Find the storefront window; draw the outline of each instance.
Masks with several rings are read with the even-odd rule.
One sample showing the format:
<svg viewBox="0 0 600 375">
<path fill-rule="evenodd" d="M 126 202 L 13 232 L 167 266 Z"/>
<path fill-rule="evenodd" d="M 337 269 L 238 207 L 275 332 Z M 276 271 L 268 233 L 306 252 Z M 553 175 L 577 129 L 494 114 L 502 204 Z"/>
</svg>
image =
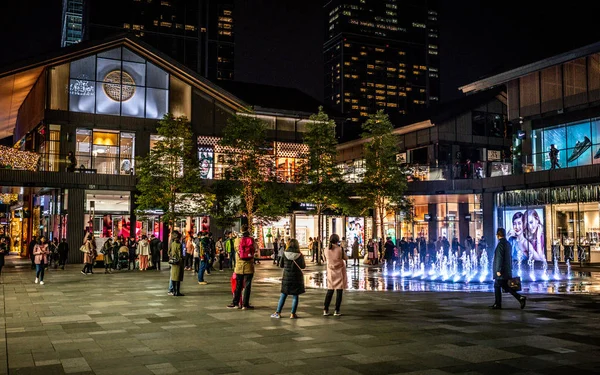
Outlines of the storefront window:
<svg viewBox="0 0 600 375">
<path fill-rule="evenodd" d="M 130 210 L 131 194 L 127 191 L 114 191 L 86 190 L 85 194 L 86 198 L 85 213 L 85 223 L 86 232 L 93 232 L 95 236 L 99 238 L 110 237 L 117 235 L 128 237 L 132 236 L 132 230 L 129 216 Z"/>
<path fill-rule="evenodd" d="M 561 168 L 579 166 L 600 163 L 600 121 L 597 119 L 583 121 L 536 130 L 533 131 L 531 162 L 534 170 L 545 170 L 552 169 L 552 165 L 550 157 L 551 144 L 558 150 L 558 162 L 555 168 Z"/>
<path fill-rule="evenodd" d="M 101 130 L 77 129 L 76 143 L 76 155 L 78 167 L 95 170 L 96 173 L 107 174 L 133 174 L 134 168 L 135 133 L 130 133 Z"/>
<path fill-rule="evenodd" d="M 513 237 L 518 244 L 514 253 L 520 251 L 523 260 L 529 260 L 546 262 L 555 259 L 560 262 L 568 260 L 572 262 L 596 262 L 600 260 L 600 185 L 582 185 L 556 188 L 515 191 L 501 193 L 497 195 L 498 219 L 498 226 L 505 226 L 509 238 Z"/>
</svg>

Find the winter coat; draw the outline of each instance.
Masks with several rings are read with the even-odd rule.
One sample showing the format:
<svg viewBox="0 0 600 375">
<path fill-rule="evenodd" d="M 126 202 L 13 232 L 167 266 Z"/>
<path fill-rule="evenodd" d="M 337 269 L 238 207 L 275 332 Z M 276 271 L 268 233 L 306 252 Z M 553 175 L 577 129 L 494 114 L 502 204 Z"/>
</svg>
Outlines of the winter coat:
<svg viewBox="0 0 600 375">
<path fill-rule="evenodd" d="M 254 259 L 241 259 L 239 255 L 239 250 L 240 238 L 236 238 L 234 243 L 234 247 L 236 252 L 236 257 L 237 259 L 234 272 L 237 274 L 243 274 L 241 275 L 250 274 L 254 274 Z M 249 232 L 244 232 L 242 236 L 249 236 Z"/>
<path fill-rule="evenodd" d="M 176 258 L 180 261 L 176 264 L 171 264 L 170 277 L 172 281 L 183 281 L 183 257 L 182 246 L 180 242 L 176 241 L 172 241 L 168 254 L 169 254 L 169 258 Z"/>
<path fill-rule="evenodd" d="M 147 256 L 150 254 L 150 248 L 149 243 L 146 239 L 142 240 L 138 243 L 137 251 L 139 255 L 144 256 L 144 255 Z"/>
<path fill-rule="evenodd" d="M 493 279 L 506 280 L 512 278 L 512 251 L 510 243 L 505 238 L 501 238 L 498 243 L 495 250 L 493 266 Z M 501 276 L 497 276 L 497 272 L 501 272 Z"/>
<path fill-rule="evenodd" d="M 43 244 L 39 244 L 35 245 L 33 252 L 34 256 L 34 261 L 36 265 L 42 264 L 46 264 L 48 263 L 49 247 L 47 243 Z"/>
<path fill-rule="evenodd" d="M 347 285 L 347 277 L 345 260 L 348 259 L 345 251 L 342 251 L 341 247 L 333 244 L 331 249 L 325 249 L 324 253 L 327 263 L 327 289 L 346 289 Z"/>
<path fill-rule="evenodd" d="M 352 245 L 352 249 L 351 258 L 354 259 L 359 259 L 359 245 L 357 240 L 356 239 Z"/>
<path fill-rule="evenodd" d="M 288 295 L 297 295 L 305 293 L 304 277 L 302 271 L 306 266 L 304 256 L 299 251 L 299 249 L 292 249 L 288 248 L 279 259 L 279 267 L 284 269 L 282 280 L 281 293 Z"/>
<path fill-rule="evenodd" d="M 93 264 L 96 253 L 96 247 L 94 243 L 93 244 L 91 240 L 87 240 L 84 244 L 84 245 L 88 251 L 84 253 L 84 258 L 83 262 L 86 264 Z"/>
</svg>

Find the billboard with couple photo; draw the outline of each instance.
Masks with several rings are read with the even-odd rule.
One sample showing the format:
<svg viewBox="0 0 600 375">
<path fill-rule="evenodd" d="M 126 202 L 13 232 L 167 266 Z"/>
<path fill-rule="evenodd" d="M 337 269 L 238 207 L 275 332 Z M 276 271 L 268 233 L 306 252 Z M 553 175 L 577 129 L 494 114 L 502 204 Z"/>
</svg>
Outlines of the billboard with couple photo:
<svg viewBox="0 0 600 375">
<path fill-rule="evenodd" d="M 544 208 L 521 208 L 517 209 L 504 209 L 504 220 L 507 240 L 511 243 L 513 261 L 517 260 L 526 261 L 530 259 L 538 261 L 542 261 L 546 260 L 545 251 L 545 236 L 544 229 L 545 219 Z"/>
</svg>

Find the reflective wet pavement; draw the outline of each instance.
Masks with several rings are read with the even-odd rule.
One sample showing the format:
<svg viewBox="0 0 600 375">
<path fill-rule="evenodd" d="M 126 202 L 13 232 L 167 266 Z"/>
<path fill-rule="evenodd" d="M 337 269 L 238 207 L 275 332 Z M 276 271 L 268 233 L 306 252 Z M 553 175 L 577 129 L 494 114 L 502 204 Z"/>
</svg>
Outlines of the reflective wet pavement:
<svg viewBox="0 0 600 375">
<path fill-rule="evenodd" d="M 23 264 L 17 269 L 10 260 L 0 279 L 0 374 L 23 375 L 84 374 L 109 375 L 215 374 L 364 375 L 392 374 L 429 375 L 467 374 L 471 375 L 514 374 L 540 375 L 600 373 L 600 293 L 527 294 L 527 307 L 522 310 L 514 299 L 506 297 L 502 311 L 487 308 L 494 300 L 493 294 L 478 291 L 471 293 L 425 293 L 418 290 L 446 290 L 460 288 L 460 284 L 411 281 L 397 277 L 382 279 L 375 266 L 349 270 L 352 290 L 344 294 L 340 316 L 322 316 L 324 268 L 310 264 L 306 274 L 310 288 L 301 296 L 298 311 L 299 319 L 289 319 L 291 300 L 283 308 L 281 319 L 270 318 L 279 301 L 281 269 L 267 262 L 258 265 L 252 288 L 251 302 L 255 309 L 243 310 L 225 308 L 231 301 L 231 269 L 207 275 L 208 285 L 198 285 L 193 272 L 186 272 L 182 286 L 185 297 L 167 297 L 168 265 L 164 262 L 162 271 L 120 271 L 110 275 L 97 268 L 94 275 L 83 276 L 80 265 L 68 265 L 65 271 L 51 269 L 45 274 L 46 285 L 34 284 L 34 273 Z M 387 292 L 395 287 L 402 293 Z M 490 284 L 470 284 L 486 288 Z M 380 293 L 369 288 L 382 288 Z"/>
<path fill-rule="evenodd" d="M 423 280 L 419 277 L 414 278 L 388 275 L 383 274 L 380 267 L 362 267 L 349 267 L 347 270 L 349 290 L 364 291 L 400 291 L 423 292 L 447 292 L 451 291 L 462 292 L 493 292 L 493 281 L 480 282 L 476 281 L 467 282 L 437 281 Z M 522 281 L 522 293 L 547 294 L 594 293 L 600 294 L 600 272 L 570 272 L 570 279 L 566 275 L 566 271 L 562 271 L 561 276 L 562 280 L 534 281 Z M 326 289 L 326 272 L 323 267 L 311 266 L 312 270 L 323 268 L 323 270 L 305 272 L 305 285 L 311 288 Z M 265 282 L 281 283 L 281 276 L 264 277 Z"/>
</svg>

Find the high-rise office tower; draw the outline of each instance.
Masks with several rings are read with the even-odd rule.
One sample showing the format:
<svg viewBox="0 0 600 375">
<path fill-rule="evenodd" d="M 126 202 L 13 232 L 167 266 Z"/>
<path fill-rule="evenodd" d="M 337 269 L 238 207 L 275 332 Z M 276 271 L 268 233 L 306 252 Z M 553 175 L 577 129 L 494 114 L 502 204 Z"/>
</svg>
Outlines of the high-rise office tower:
<svg viewBox="0 0 600 375">
<path fill-rule="evenodd" d="M 325 66 L 325 102 L 345 114 L 353 122 L 362 123 L 367 116 L 379 109 L 402 114 L 414 113 L 439 101 L 439 79 L 438 16 L 436 2 L 431 0 L 329 0 L 324 4 L 325 22 L 324 62 Z"/>
<path fill-rule="evenodd" d="M 78 43 L 83 39 L 83 0 L 63 0 L 62 9 L 62 21 L 61 42 L 61 46 L 64 47 Z"/>
<path fill-rule="evenodd" d="M 230 80 L 234 78 L 234 0 L 81 0 L 77 1 L 65 0 L 64 6 L 68 11 L 70 3 L 79 3 L 82 10 L 83 39 L 102 39 L 112 35 L 127 31 L 132 32 L 146 42 L 204 76 L 212 80 L 225 79 Z M 69 35 L 67 25 L 63 30 L 63 35 Z M 68 26 L 68 17 L 63 17 L 66 21 Z"/>
</svg>

